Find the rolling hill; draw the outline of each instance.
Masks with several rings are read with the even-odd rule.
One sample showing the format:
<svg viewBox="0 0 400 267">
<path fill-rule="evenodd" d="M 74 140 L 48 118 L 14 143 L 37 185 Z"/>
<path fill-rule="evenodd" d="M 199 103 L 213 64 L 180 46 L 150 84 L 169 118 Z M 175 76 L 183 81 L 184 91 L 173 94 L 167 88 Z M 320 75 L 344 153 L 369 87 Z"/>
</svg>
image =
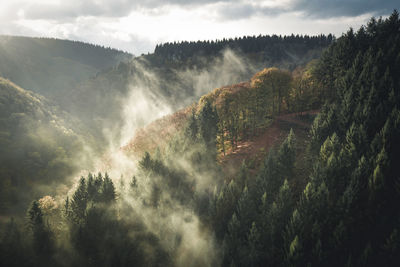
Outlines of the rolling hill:
<svg viewBox="0 0 400 267">
<path fill-rule="evenodd" d="M 95 142 L 84 125 L 62 110 L 52 102 L 44 97 L 23 89 L 8 80 L 0 77 L 0 145 L 1 149 L 0 156 L 0 193 L 1 199 L 0 210 L 4 213 L 21 211 L 20 207 L 27 204 L 33 196 L 40 194 L 58 183 L 62 184 L 65 178 L 72 175 L 77 169 L 83 167 L 86 161 L 82 153 L 84 144 L 95 148 Z"/>
<path fill-rule="evenodd" d="M 0 76 L 6 78 L 27 89 L 43 95 L 47 97 L 55 99 L 59 96 L 61 91 L 70 90 L 78 83 L 87 79 L 100 71 L 111 67 L 122 61 L 128 60 L 133 56 L 118 50 L 85 43 L 82 42 L 47 38 L 39 38 L 12 36 L 6 36 L 2 35 L 0 38 Z"/>
<path fill-rule="evenodd" d="M 292 71 L 299 67 L 303 67 L 312 60 L 318 58 L 334 39 L 332 35 L 326 36 L 272 36 L 245 37 L 233 40 L 205 41 L 160 44 L 156 47 L 154 52 L 134 58 L 130 61 L 120 63 L 116 66 L 101 72 L 89 79 L 78 84 L 73 90 L 65 91 L 64 99 L 70 100 L 59 103 L 69 112 L 78 116 L 93 127 L 98 129 L 107 125 L 112 128 L 121 127 L 121 108 L 130 94 L 140 96 L 145 92 L 147 102 L 161 102 L 175 111 L 182 109 L 194 102 L 214 88 L 249 80 L 255 72 L 266 67 L 275 67 Z"/>
</svg>

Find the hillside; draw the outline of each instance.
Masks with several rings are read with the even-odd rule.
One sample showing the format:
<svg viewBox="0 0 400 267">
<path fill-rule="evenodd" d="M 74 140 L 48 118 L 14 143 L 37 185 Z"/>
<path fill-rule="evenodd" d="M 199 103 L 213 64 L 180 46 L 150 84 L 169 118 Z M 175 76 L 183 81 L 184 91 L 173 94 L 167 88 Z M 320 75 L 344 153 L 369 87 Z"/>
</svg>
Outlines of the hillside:
<svg viewBox="0 0 400 267">
<path fill-rule="evenodd" d="M 230 179 L 238 174 L 242 162 L 246 163 L 252 174 L 256 173 L 270 149 L 278 147 L 293 128 L 298 140 L 298 152 L 299 158 L 304 157 L 304 153 L 309 142 L 309 132 L 313 119 L 318 112 L 314 110 L 297 112 L 295 106 L 282 108 L 282 114 L 267 113 L 262 116 L 256 116 L 254 109 L 262 95 L 254 82 L 261 76 L 273 72 L 279 73 L 279 69 L 269 68 L 255 74 L 250 82 L 244 82 L 218 88 L 201 97 L 199 102 L 152 122 L 144 127 L 137 130 L 131 140 L 120 149 L 125 152 L 136 157 L 140 157 L 146 152 L 155 153 L 157 149 L 164 151 L 174 138 L 182 138 L 181 134 L 187 134 L 189 125 L 195 117 L 199 117 L 206 102 L 210 102 L 217 112 L 218 118 L 217 146 L 218 150 L 217 159 L 223 170 L 224 177 Z M 294 90 L 303 83 L 294 80 L 289 84 L 283 86 L 287 86 L 284 102 L 289 103 L 297 101 L 296 96 L 289 95 L 290 87 Z M 292 74 L 281 72 L 289 77 L 307 75 L 308 68 L 301 70 L 297 69 Z M 302 110 L 315 105 L 310 98 L 307 104 L 303 103 Z M 275 77 L 267 77 L 262 81 L 266 84 Z"/>
<path fill-rule="evenodd" d="M 0 79 L 0 145 L 6 149 L 0 155 L 0 266 L 11 266 L 211 266 L 354 267 L 399 266 L 400 256 L 400 133 L 400 16 L 395 10 L 388 18 L 373 19 L 356 31 L 351 29 L 325 48 L 322 36 L 307 41 L 307 37 L 256 37 L 216 42 L 183 42 L 158 46 L 155 53 L 121 63 L 80 84 L 70 92 L 71 109 L 83 121 L 83 125 L 44 97 L 21 88 L 6 79 Z M 89 129 L 101 135 L 102 131 L 115 139 L 108 143 L 94 142 L 104 149 L 80 154 L 82 145 L 90 146 Z M 78 175 L 67 177 L 89 160 L 97 161 Z M 321 51 L 320 58 L 307 57 L 313 51 Z M 304 61 L 290 62 L 296 52 Z M 269 48 L 263 44 L 275 43 L 279 47 Z"/>
<path fill-rule="evenodd" d="M 83 166 L 86 160 L 83 156 L 79 161 L 84 142 L 94 147 L 93 138 L 89 135 L 84 125 L 61 110 L 50 101 L 43 97 L 21 88 L 9 81 L 0 77 L 0 144 L 1 148 L 0 157 L 0 192 L 1 200 L 0 209 L 2 214 L 13 213 L 13 210 L 19 212 L 20 208 L 29 203 L 31 198 L 40 194 L 57 184 L 62 184 L 65 178 L 73 174 L 79 166 Z"/>
<path fill-rule="evenodd" d="M 317 58 L 323 48 L 328 46 L 334 41 L 335 37 L 330 34 L 328 36 L 322 35 L 317 36 L 299 35 L 292 34 L 287 36 L 268 35 L 250 36 L 245 36 L 233 39 L 225 39 L 213 41 L 182 42 L 166 43 L 157 45 L 153 55 L 147 55 L 151 60 L 165 63 L 169 61 L 173 64 L 183 62 L 191 64 L 197 61 L 197 63 L 203 59 L 209 57 L 216 56 L 222 51 L 226 49 L 231 49 L 237 52 L 245 54 L 258 68 L 262 68 L 266 66 L 272 66 L 289 69 L 293 69 L 297 66 L 305 64 L 314 58 Z"/>
<path fill-rule="evenodd" d="M 186 127 L 178 129 L 168 145 L 143 156 L 133 183 L 151 178 L 156 179 L 150 200 L 155 209 L 164 208 L 172 201 L 188 202 L 205 226 L 211 228 L 222 251 L 221 266 L 381 266 L 399 266 L 399 226 L 400 214 L 396 204 L 400 198 L 398 167 L 400 131 L 399 92 L 399 14 L 395 11 L 388 19 L 372 20 L 356 32 L 351 29 L 334 43 L 316 63 L 303 70 L 301 74 L 273 68 L 267 68 L 255 74 L 249 82 L 218 88 L 202 97 L 191 113 L 186 111 L 184 116 L 172 115 L 161 120 L 161 129 L 151 124 L 151 138 L 146 133 L 133 140 L 145 145 L 138 149 L 153 148 L 156 141 L 172 135 L 164 135 L 163 127 L 177 125 L 174 118 L 186 119 Z M 215 163 L 218 157 L 223 166 L 230 163 L 235 170 L 227 178 L 228 171 Z M 320 111 L 305 112 L 306 108 L 322 103 Z M 239 161 L 251 158 L 244 165 Z M 129 147 L 136 149 L 133 142 Z"/>
<path fill-rule="evenodd" d="M 175 111 L 186 107 L 214 88 L 249 80 L 255 72 L 266 67 L 275 67 L 290 70 L 303 67 L 310 61 L 319 57 L 324 49 L 335 39 L 331 36 L 296 36 L 271 36 L 245 37 L 233 40 L 224 40 L 212 42 L 185 42 L 174 44 L 167 43 L 158 45 L 153 53 L 137 57 L 128 62 L 122 62 L 117 66 L 102 72 L 90 79 L 82 82 L 72 90 L 65 93 L 64 99 L 71 99 L 71 101 L 61 103 L 70 113 L 75 113 L 95 128 L 99 128 L 99 124 L 112 124 L 121 120 L 120 111 L 122 105 L 121 100 L 136 92 L 141 96 L 143 91 L 152 96 L 145 101 L 153 101 L 160 100 Z"/>
<path fill-rule="evenodd" d="M 80 42 L 56 39 L 9 36 L 0 36 L 0 76 L 9 79 L 24 88 L 54 99 L 58 97 L 62 91 L 70 90 L 79 82 L 86 80 L 100 71 L 111 67 L 122 61 L 129 60 L 132 55 L 118 50 Z"/>
<path fill-rule="evenodd" d="M 331 36 L 296 36 L 269 36 L 249 37 L 211 42 L 164 44 L 157 46 L 154 53 L 130 59 L 131 55 L 116 50 L 73 41 L 53 39 L 3 36 L 0 37 L 0 75 L 12 81 L 22 87 L 40 94 L 54 101 L 62 108 L 85 123 L 96 138 L 105 144 L 108 137 L 104 136 L 103 130 L 122 127 L 125 119 L 122 108 L 129 97 L 135 95 L 144 96 L 146 102 L 158 102 L 176 111 L 189 105 L 213 88 L 250 79 L 254 72 L 267 66 L 274 66 L 292 70 L 318 57 L 325 48 L 335 39 Z"/>
</svg>

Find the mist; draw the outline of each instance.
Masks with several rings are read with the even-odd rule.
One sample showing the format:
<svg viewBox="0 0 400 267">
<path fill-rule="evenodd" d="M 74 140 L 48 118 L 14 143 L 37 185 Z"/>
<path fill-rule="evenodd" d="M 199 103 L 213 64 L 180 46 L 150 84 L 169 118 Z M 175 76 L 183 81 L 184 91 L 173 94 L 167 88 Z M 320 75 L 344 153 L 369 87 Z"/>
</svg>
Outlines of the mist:
<svg viewBox="0 0 400 267">
<path fill-rule="evenodd" d="M 81 134 L 77 135 L 81 148 L 74 152 L 69 161 L 73 163 L 74 171 L 64 175 L 64 182 L 37 185 L 38 192 L 44 193 L 39 202 L 50 224 L 51 229 L 59 236 L 63 236 L 60 241 L 62 246 L 71 247 L 72 241 L 65 237 L 69 226 L 73 234 L 75 225 L 59 227 L 58 225 L 69 212 L 67 207 L 68 199 L 74 201 L 82 185 L 82 176 L 86 184 L 90 181 L 91 173 L 102 181 L 104 176 L 110 177 L 116 189 L 116 202 L 112 205 L 95 204 L 97 208 L 126 227 L 127 235 L 131 243 L 137 241 L 141 248 L 152 247 L 150 251 L 144 250 L 140 253 L 146 258 L 156 258 L 153 253 L 160 248 L 170 260 L 173 266 L 219 266 L 222 250 L 209 224 L 202 214 L 203 206 L 216 197 L 213 192 L 223 183 L 221 171 L 213 158 L 208 155 L 208 148 L 204 144 L 185 141 L 184 128 L 176 130 L 175 136 L 165 137 L 161 147 L 160 140 L 151 140 L 160 146 L 149 154 L 149 159 L 143 154 L 132 153 L 122 148 L 135 140 L 135 135 L 147 125 L 190 105 L 196 105 L 200 97 L 214 89 L 249 79 L 257 69 L 240 54 L 229 49 L 224 49 L 221 54 L 210 61 L 199 59 L 204 62 L 203 67 L 191 66 L 172 68 L 168 71 L 154 67 L 144 58 L 133 59 L 125 68 L 127 76 L 122 88 L 104 88 L 100 91 L 89 91 L 86 97 L 94 96 L 83 103 L 86 109 L 76 109 L 73 115 L 78 118 L 89 119 L 95 122 L 94 127 L 91 132 L 95 131 L 94 136 L 103 135 L 102 140 L 91 137 L 95 142 L 87 142 L 87 136 Z M 66 128 L 61 124 L 56 127 L 67 134 L 73 133 L 72 128 Z M 143 235 L 149 235 L 157 241 L 151 244 Z M 145 160 L 150 160 L 155 167 L 146 166 Z M 41 130 L 44 140 L 46 130 Z M 200 163 L 194 158 L 203 158 Z"/>
<path fill-rule="evenodd" d="M 105 152 L 99 155 L 96 149 L 86 145 L 80 154 L 76 154 L 76 160 L 81 168 L 71 177 L 67 177 L 66 183 L 58 183 L 56 188 L 48 191 L 59 192 L 52 196 L 44 196 L 41 201 L 43 208 L 62 211 L 67 196 L 72 200 L 80 182 L 80 177 L 86 177 L 88 173 L 107 173 L 116 187 L 117 200 L 116 204 L 119 220 L 127 224 L 141 222 L 145 232 L 149 232 L 158 239 L 163 250 L 171 257 L 174 266 L 212 266 L 219 265 L 220 249 L 212 230 L 200 219 L 194 209 L 193 196 L 210 193 L 220 182 L 217 166 L 201 169 L 190 160 L 190 156 L 196 153 L 203 153 L 206 149 L 200 145 L 194 146 L 181 153 L 171 152 L 171 145 L 157 150 L 158 155 L 150 155 L 164 164 L 167 169 L 176 174 L 185 186 L 180 189 L 164 185 L 165 179 L 162 174 L 146 171 L 140 165 L 141 155 L 134 155 L 127 153 L 121 148 L 132 140 L 138 130 L 150 123 L 174 112 L 181 108 L 198 101 L 199 97 L 215 88 L 236 82 L 255 70 L 240 57 L 231 50 L 225 50 L 220 57 L 213 61 L 209 68 L 188 68 L 181 70 L 173 70 L 176 80 L 170 83 L 151 69 L 147 68 L 146 62 L 137 61 L 133 62 L 135 71 L 130 77 L 123 96 L 117 94 L 111 102 L 118 103 L 119 119 L 112 122 L 105 120 L 101 131 L 107 141 Z M 136 187 L 132 193 L 132 177 L 135 177 Z M 138 235 L 137 229 L 130 233 L 133 237 Z M 165 94 L 165 88 L 173 93 L 169 96 Z M 172 139 L 166 142 L 174 145 Z M 159 194 L 154 201 L 155 193 Z"/>
<path fill-rule="evenodd" d="M 400 15 L 396 10 L 388 19 L 373 19 L 357 31 L 352 30 L 337 39 L 333 35 L 248 36 L 212 41 L 187 41 L 159 44 L 153 53 L 133 58 L 127 53 L 90 44 L 42 38 L 7 38 L 0 49 L 0 266 L 22 266 L 155 266 L 172 267 L 203 266 L 399 266 L 399 211 L 394 204 L 400 199 L 397 159 L 399 158 L 400 122 L 398 84 Z"/>
</svg>

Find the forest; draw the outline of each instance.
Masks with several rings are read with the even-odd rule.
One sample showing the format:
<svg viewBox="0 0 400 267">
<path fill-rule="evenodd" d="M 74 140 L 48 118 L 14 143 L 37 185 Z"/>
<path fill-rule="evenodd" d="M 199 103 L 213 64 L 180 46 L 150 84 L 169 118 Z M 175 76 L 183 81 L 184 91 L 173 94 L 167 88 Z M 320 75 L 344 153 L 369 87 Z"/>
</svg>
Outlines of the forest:
<svg viewBox="0 0 400 267">
<path fill-rule="evenodd" d="M 154 56 L 166 58 L 179 61 L 185 61 L 200 55 L 216 55 L 222 50 L 228 48 L 235 50 L 239 50 L 245 53 L 258 53 L 262 52 L 263 56 L 268 56 L 276 60 L 281 60 L 282 56 L 285 56 L 285 49 L 290 48 L 295 49 L 300 53 L 306 53 L 308 49 L 323 46 L 328 46 L 334 40 L 334 36 L 330 34 L 328 36 L 322 35 L 318 36 L 298 35 L 293 34 L 289 36 L 266 35 L 252 36 L 246 36 L 233 39 L 232 38 L 213 41 L 205 41 L 189 42 L 185 41 L 176 43 L 166 43 L 157 45 L 154 52 Z"/>
<path fill-rule="evenodd" d="M 49 100 L 39 94 L 21 88 L 10 80 L 0 78 L 0 143 L 3 151 L 0 155 L 0 266 L 350 266 L 398 266 L 400 261 L 400 165 L 400 19 L 397 10 L 386 18 L 372 18 L 357 30 L 351 29 L 338 38 L 331 36 L 258 36 L 217 41 L 168 43 L 158 45 L 153 54 L 143 55 L 100 72 L 68 93 L 73 101 L 80 99 L 81 103 L 61 103 L 55 95 Z M 143 104 L 140 109 L 149 116 L 147 121 L 129 117 L 139 129 L 134 134 L 116 112 L 100 122 L 90 112 L 104 114 L 110 109 L 123 104 L 129 86 L 134 89 L 133 99 L 142 98 L 157 106 L 157 116 L 150 116 L 155 110 Z M 189 80 L 188 76 L 204 74 L 207 69 L 226 78 L 213 83 L 201 84 L 201 80 Z M 243 64 L 245 69 L 217 72 L 211 66 L 226 67 L 225 62 Z M 83 97 L 103 91 L 99 96 L 101 105 L 95 107 Z M 289 60 L 286 51 L 295 51 L 304 56 L 296 61 Z M 114 151 L 107 148 L 107 136 L 118 140 Z M 124 115 L 134 107 L 130 105 L 121 108 Z M 251 55 L 256 53 L 260 61 L 255 65 Z M 117 88 L 114 93 L 105 90 L 113 85 Z M 115 93 L 120 98 L 102 99 Z M 114 121 L 114 127 L 100 129 Z M 174 110 L 163 102 L 173 103 Z M 174 95 L 182 88 L 181 95 Z"/>
</svg>

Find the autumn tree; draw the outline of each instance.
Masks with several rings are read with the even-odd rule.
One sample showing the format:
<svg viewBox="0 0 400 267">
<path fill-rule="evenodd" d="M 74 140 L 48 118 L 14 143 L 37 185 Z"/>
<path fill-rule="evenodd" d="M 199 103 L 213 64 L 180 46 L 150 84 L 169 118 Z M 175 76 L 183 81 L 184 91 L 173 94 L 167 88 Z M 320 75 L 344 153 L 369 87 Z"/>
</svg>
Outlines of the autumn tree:
<svg viewBox="0 0 400 267">
<path fill-rule="evenodd" d="M 277 69 L 278 68 L 266 68 L 252 77 L 251 82 L 256 91 L 257 99 L 255 104 L 257 107 L 257 112 L 261 112 L 265 116 L 267 111 L 264 106 L 268 102 L 271 106 L 270 113 L 271 115 L 280 114 L 281 112 L 282 103 L 287 100 L 290 89 L 292 78 L 291 74 L 289 72 Z"/>
</svg>

